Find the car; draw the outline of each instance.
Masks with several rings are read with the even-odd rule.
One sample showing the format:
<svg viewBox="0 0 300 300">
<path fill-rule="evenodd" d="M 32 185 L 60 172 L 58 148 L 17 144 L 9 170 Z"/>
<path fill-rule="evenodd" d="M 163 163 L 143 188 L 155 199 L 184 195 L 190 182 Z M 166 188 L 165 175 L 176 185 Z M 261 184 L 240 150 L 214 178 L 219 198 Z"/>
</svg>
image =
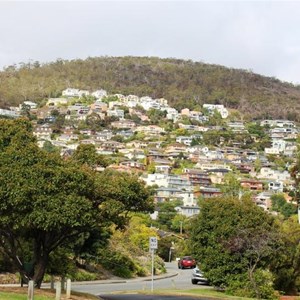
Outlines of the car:
<svg viewBox="0 0 300 300">
<path fill-rule="evenodd" d="M 207 277 L 206 279 L 202 271 L 197 267 L 196 266 L 193 270 L 191 280 L 192 284 L 197 284 L 199 283 L 204 284 L 208 284 L 208 282 Z"/>
<path fill-rule="evenodd" d="M 182 258 L 178 260 L 178 267 L 179 269 L 190 268 L 194 268 L 196 267 L 196 263 L 195 259 L 194 259 L 190 256 L 186 256 L 182 257 Z"/>
</svg>

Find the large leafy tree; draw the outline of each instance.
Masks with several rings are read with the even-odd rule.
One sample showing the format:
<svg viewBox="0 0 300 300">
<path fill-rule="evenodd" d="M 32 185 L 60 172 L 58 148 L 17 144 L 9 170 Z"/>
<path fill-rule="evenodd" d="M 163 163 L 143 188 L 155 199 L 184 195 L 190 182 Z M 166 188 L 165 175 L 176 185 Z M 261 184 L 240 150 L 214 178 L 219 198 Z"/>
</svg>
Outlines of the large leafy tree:
<svg viewBox="0 0 300 300">
<path fill-rule="evenodd" d="M 287 294 L 292 295 L 297 295 L 298 291 L 300 287 L 300 226 L 298 222 L 297 216 L 294 215 L 281 223 L 281 231 L 282 237 L 283 247 L 280 247 L 279 252 L 271 266 L 271 270 L 275 273 L 275 284 L 278 290 L 283 291 Z"/>
<path fill-rule="evenodd" d="M 109 160 L 102 155 L 98 154 L 96 150 L 95 145 L 91 144 L 80 144 L 77 148 L 72 157 L 74 160 L 81 164 L 86 164 L 90 167 L 92 168 L 96 168 L 98 166 L 105 167 L 109 164 Z"/>
<path fill-rule="evenodd" d="M 79 165 L 72 160 L 64 161 L 57 155 L 39 149 L 32 134 L 30 123 L 24 120 L 1 120 L 0 125 L 0 251 L 13 262 L 23 278 L 33 279 L 40 288 L 48 262 L 50 253 L 59 247 L 65 245 L 72 245 L 78 237 L 82 238 L 83 234 L 108 226 L 114 222 L 121 227 L 127 222 L 127 211 L 150 211 L 152 207 L 150 200 L 150 194 L 143 184 L 133 177 L 116 174 L 105 174 L 99 175 L 86 165 Z"/>
<path fill-rule="evenodd" d="M 277 238 L 278 236 L 274 218 L 255 205 L 251 200 L 243 199 L 231 198 L 221 198 L 209 199 L 201 202 L 200 214 L 194 220 L 192 227 L 191 238 L 192 248 L 195 256 L 212 284 L 219 286 L 228 286 L 230 282 L 242 275 L 247 274 L 251 287 L 255 292 L 255 296 L 259 297 L 259 288 L 255 279 L 255 273 L 259 268 L 263 268 L 270 263 L 272 256 L 275 252 Z"/>
</svg>

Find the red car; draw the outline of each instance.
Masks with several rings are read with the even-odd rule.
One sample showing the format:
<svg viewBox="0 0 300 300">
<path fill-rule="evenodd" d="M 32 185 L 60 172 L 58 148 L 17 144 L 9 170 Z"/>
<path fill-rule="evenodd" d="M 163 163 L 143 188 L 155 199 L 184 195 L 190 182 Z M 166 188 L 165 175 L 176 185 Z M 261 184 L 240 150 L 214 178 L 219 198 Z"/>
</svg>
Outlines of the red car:
<svg viewBox="0 0 300 300">
<path fill-rule="evenodd" d="M 178 267 L 179 269 L 190 268 L 195 268 L 196 266 L 196 261 L 190 256 L 185 256 L 181 258 L 178 262 Z"/>
</svg>

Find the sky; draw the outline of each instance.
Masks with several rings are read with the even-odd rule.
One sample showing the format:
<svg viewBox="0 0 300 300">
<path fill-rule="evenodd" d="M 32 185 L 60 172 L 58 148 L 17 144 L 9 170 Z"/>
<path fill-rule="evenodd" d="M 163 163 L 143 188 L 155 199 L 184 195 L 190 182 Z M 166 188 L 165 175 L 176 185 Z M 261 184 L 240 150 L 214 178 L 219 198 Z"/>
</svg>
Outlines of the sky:
<svg viewBox="0 0 300 300">
<path fill-rule="evenodd" d="M 249 70 L 256 73 L 296 84 L 300 84 L 300 1 L 187 1 L 154 1 L 42 1 L 0 1 L 0 69 L 22 62 L 38 61 L 44 63 L 62 59 L 84 59 L 88 57 L 105 56 L 152 56 L 164 58 L 176 58 L 221 65 L 228 67 Z"/>
</svg>

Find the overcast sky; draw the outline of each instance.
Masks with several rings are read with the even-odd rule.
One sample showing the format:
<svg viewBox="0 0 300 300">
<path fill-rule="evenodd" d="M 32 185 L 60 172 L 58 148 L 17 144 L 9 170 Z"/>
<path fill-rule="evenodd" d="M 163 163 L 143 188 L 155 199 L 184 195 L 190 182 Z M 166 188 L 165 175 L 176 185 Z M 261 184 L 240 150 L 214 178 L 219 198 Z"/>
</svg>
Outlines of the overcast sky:
<svg viewBox="0 0 300 300">
<path fill-rule="evenodd" d="M 172 57 L 223 65 L 229 67 L 251 70 L 256 73 L 299 84 L 300 80 L 300 1 L 152 1 L 7 1 L 0 1 L 0 67 L 37 60 L 41 62 L 50 62 L 58 58 L 71 59 L 99 56 L 143 56 Z"/>
</svg>

